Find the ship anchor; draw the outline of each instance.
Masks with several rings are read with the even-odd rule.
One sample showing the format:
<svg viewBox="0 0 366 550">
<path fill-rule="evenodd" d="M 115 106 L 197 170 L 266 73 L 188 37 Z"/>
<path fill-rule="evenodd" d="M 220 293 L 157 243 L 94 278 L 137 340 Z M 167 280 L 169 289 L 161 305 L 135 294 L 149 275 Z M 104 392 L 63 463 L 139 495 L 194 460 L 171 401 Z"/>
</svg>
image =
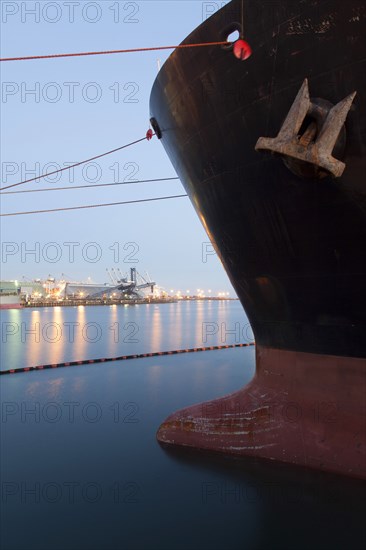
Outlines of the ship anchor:
<svg viewBox="0 0 366 550">
<path fill-rule="evenodd" d="M 294 173 L 299 176 L 323 178 L 330 175 L 336 178 L 343 174 L 346 164 L 333 157 L 331 153 L 340 154 L 345 144 L 345 131 L 344 124 L 357 91 L 352 93 L 336 105 L 321 99 L 310 99 L 309 93 L 308 80 L 305 79 L 276 138 L 260 137 L 255 146 L 256 151 L 268 150 L 283 156 L 284 163 Z M 306 127 L 306 121 L 310 122 Z"/>
</svg>

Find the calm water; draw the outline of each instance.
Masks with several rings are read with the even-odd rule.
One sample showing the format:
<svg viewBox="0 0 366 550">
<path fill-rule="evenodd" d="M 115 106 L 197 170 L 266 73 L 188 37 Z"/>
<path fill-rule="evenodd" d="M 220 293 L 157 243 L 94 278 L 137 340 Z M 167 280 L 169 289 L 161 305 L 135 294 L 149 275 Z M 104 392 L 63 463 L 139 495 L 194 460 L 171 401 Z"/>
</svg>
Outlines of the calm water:
<svg viewBox="0 0 366 550">
<path fill-rule="evenodd" d="M 1 359 L 1 369 L 30 366 L 76 360 L 169 350 L 253 341 L 253 335 L 247 319 L 238 301 L 187 302 L 166 304 L 129 306 L 63 307 L 1 311 L 2 344 Z"/>
<path fill-rule="evenodd" d="M 363 484 L 359 481 L 255 460 L 227 458 L 202 452 L 164 449 L 156 442 L 155 432 L 162 420 L 175 409 L 235 390 L 251 379 L 254 371 L 254 347 L 161 357 L 12 375 L 1 377 L 2 408 L 1 425 L 1 537 L 2 549 L 112 550 L 137 549 L 285 549 L 362 548 L 365 542 Z M 2 327 L 6 327 L 6 339 L 3 332 L 2 369 L 53 362 L 224 343 L 236 343 L 239 329 L 240 342 L 250 340 L 246 319 L 238 302 L 185 303 L 124 308 L 87 308 L 14 311 L 2 316 Z M 75 327 L 74 343 L 63 328 Z M 22 325 L 35 333 L 22 336 Z"/>
</svg>

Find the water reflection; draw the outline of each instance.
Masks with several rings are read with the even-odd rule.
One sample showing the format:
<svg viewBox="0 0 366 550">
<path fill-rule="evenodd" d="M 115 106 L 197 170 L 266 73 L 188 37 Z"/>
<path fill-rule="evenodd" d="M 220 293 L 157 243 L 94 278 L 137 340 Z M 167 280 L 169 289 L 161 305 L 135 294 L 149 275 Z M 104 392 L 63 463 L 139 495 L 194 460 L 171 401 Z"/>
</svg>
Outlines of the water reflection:
<svg viewBox="0 0 366 550">
<path fill-rule="evenodd" d="M 176 303 L 140 306 L 61 307 L 2 311 L 3 344 L 1 348 L 1 368 L 5 369 L 108 357 L 225 344 L 234 344 L 245 340 L 240 331 L 248 322 L 239 302 L 209 302 L 184 302 L 180 301 Z M 237 332 L 233 328 L 238 327 Z"/>
<path fill-rule="evenodd" d="M 110 357 L 117 356 L 116 350 L 116 346 L 119 342 L 120 336 L 120 330 L 119 315 L 118 306 L 114 304 L 115 305 L 109 306 L 108 337 L 107 339 L 108 343 L 108 351 L 107 355 Z"/>
<path fill-rule="evenodd" d="M 76 318 L 76 328 L 78 329 L 76 333 L 76 337 L 72 336 L 74 352 L 76 358 L 80 360 L 86 356 L 87 340 L 89 337 L 88 331 L 86 325 L 86 308 L 83 306 L 78 306 L 76 309 L 77 313 Z M 89 344 L 93 344 L 90 341 Z M 93 346 L 90 347 L 93 349 Z"/>
<path fill-rule="evenodd" d="M 56 399 L 60 397 L 64 383 L 64 380 L 61 376 L 50 381 L 47 388 L 47 398 L 52 399 Z"/>
<path fill-rule="evenodd" d="M 151 349 L 155 351 L 163 351 L 162 348 L 163 335 L 162 318 L 160 308 L 158 305 L 155 305 L 153 311 L 151 322 Z"/>
<path fill-rule="evenodd" d="M 359 481 L 252 459 L 238 459 L 181 448 L 163 448 L 156 442 L 155 433 L 162 420 L 173 410 L 234 391 L 253 376 L 254 352 L 253 348 L 244 348 L 151 358 L 58 370 L 50 370 L 3 377 L 1 389 L 5 401 L 17 404 L 19 408 L 2 423 L 1 437 L 7 442 L 2 447 L 2 482 L 12 482 L 13 494 L 7 494 L 7 506 L 2 508 L 3 547 L 16 550 L 29 549 L 117 550 L 115 548 L 174 550 L 192 549 L 209 550 L 256 550 L 359 549 L 364 547 L 365 533 L 363 507 L 364 485 Z M 100 488 L 101 498 L 93 503 L 82 497 L 82 491 L 89 483 Z M 60 490 L 60 499 L 52 503 L 41 491 L 51 483 Z M 24 402 L 30 411 L 36 403 L 40 411 L 39 422 L 32 413 L 21 418 L 20 407 Z M 131 494 L 126 488 L 136 490 L 134 502 L 125 501 Z M 37 483 L 41 489 L 39 499 L 35 501 L 34 490 Z M 71 503 L 69 489 L 75 483 L 75 498 Z M 128 422 L 132 402 L 135 422 Z M 100 409 L 101 417 L 94 421 L 96 406 Z M 55 527 L 61 523 L 63 528 L 58 530 L 55 544 Z M 121 498 L 115 498 L 116 483 Z M 34 492 L 21 493 L 22 486 Z"/>
<path fill-rule="evenodd" d="M 177 350 L 182 348 L 182 341 L 183 337 L 181 328 L 182 326 L 182 306 L 181 308 L 182 303 L 178 302 L 177 304 L 170 304 L 169 309 L 169 326 L 170 328 L 169 333 L 170 341 L 175 342 Z"/>
<path fill-rule="evenodd" d="M 192 475 L 198 469 L 202 474 L 197 489 L 200 493 L 202 509 L 217 514 L 221 512 L 226 524 L 225 541 L 225 548 L 286 549 L 308 550 L 310 548 L 326 549 L 361 548 L 365 541 L 364 510 L 365 483 L 359 480 L 280 463 L 246 457 L 233 457 L 181 447 L 161 446 L 167 458 L 180 468 L 185 467 Z M 240 524 L 244 527 L 241 532 L 236 529 Z M 334 520 L 338 517 L 343 518 L 340 523 Z M 352 531 L 352 543 L 348 538 Z"/>
<path fill-rule="evenodd" d="M 85 391 L 86 381 L 85 377 L 75 377 L 73 381 L 72 388 L 72 392 L 75 394 L 81 394 Z"/>
<path fill-rule="evenodd" d="M 24 331 L 21 337 L 21 345 L 12 346 L 16 349 L 21 350 L 22 345 L 25 345 L 28 351 L 27 356 L 27 362 L 26 366 L 30 366 L 40 364 L 41 350 L 41 325 L 40 320 L 41 318 L 39 310 L 32 310 L 29 321 L 22 321 L 21 325 Z M 33 337 L 31 337 L 32 331 L 33 333 Z"/>
<path fill-rule="evenodd" d="M 2 335 L 2 340 L 1 349 L 7 346 L 10 352 L 4 358 L 2 357 L 0 369 L 5 370 L 11 368 L 13 368 L 12 365 L 16 364 L 22 359 L 21 346 L 15 344 L 16 341 L 21 342 L 21 324 L 22 318 L 20 310 L 15 309 L 13 310 L 0 310 L 1 327 Z"/>
<path fill-rule="evenodd" d="M 34 397 L 37 395 L 39 395 L 40 385 L 41 385 L 40 381 L 37 381 L 29 383 L 26 389 L 26 395 L 30 397 Z"/>
</svg>

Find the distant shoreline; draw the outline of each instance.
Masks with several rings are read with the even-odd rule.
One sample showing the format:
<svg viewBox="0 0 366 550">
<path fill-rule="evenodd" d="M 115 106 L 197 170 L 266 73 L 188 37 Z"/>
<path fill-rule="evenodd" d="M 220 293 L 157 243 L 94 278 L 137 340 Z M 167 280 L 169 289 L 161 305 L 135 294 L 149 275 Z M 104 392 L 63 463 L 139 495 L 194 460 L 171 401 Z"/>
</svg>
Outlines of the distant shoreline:
<svg viewBox="0 0 366 550">
<path fill-rule="evenodd" d="M 239 299 L 237 298 L 207 297 L 192 297 L 188 298 L 183 298 L 179 299 L 175 298 L 157 299 L 144 299 L 112 300 L 71 299 L 60 301 L 40 300 L 32 301 L 28 301 L 22 304 L 23 308 L 55 307 L 95 306 L 109 306 L 114 305 L 118 306 L 143 305 L 148 304 L 152 305 L 157 304 L 162 304 L 184 302 L 209 301 L 234 301 Z"/>
</svg>

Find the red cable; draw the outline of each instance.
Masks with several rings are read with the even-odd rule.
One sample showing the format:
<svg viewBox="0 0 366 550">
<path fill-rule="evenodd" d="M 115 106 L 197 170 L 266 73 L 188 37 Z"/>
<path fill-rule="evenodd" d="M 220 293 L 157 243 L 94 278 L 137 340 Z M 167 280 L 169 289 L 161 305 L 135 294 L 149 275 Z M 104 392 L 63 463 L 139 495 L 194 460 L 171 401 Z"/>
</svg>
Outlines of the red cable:
<svg viewBox="0 0 366 550">
<path fill-rule="evenodd" d="M 73 165 L 63 168 L 32 178 L 13 184 L 0 188 L 0 191 L 3 191 L 7 189 L 40 179 L 66 170 L 69 170 L 80 165 L 102 157 L 113 153 L 138 143 L 147 139 L 146 137 L 145 137 L 128 144 L 109 151 L 107 152 L 93 157 L 79 162 Z"/>
<path fill-rule="evenodd" d="M 214 42 L 191 44 L 183 44 L 176 46 L 165 46 L 159 47 L 139 48 L 134 49 L 114 50 L 106 51 L 86 52 L 78 53 L 56 54 L 37 56 L 16 57 L 10 58 L 1 58 L 0 61 L 15 61 L 30 60 L 45 59 L 56 58 L 71 57 L 82 56 L 101 55 L 123 53 L 128 53 L 160 50 L 171 49 L 186 48 L 199 47 L 221 45 L 229 45 L 230 43 L 226 41 L 222 41 L 218 42 Z"/>
</svg>

